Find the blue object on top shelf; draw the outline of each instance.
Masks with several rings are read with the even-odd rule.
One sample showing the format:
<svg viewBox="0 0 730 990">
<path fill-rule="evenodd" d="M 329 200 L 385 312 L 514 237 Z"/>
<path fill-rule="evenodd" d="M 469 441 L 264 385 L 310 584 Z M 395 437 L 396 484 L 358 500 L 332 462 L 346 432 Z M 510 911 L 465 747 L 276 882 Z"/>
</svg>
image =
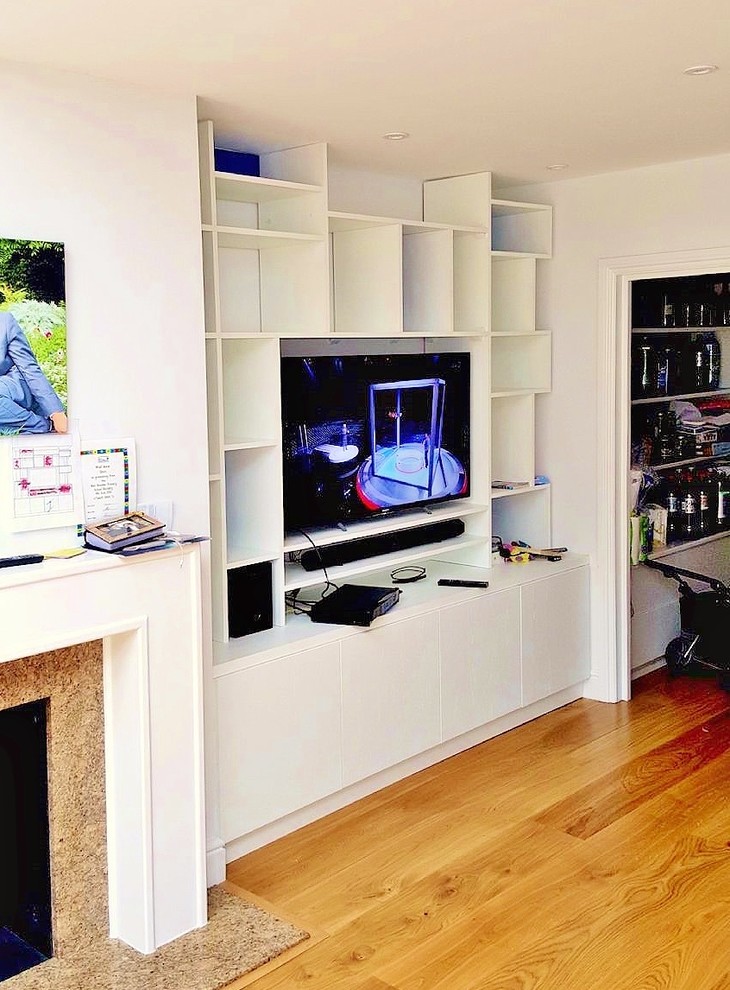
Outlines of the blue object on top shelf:
<svg viewBox="0 0 730 990">
<path fill-rule="evenodd" d="M 260 176 L 260 160 L 258 155 L 248 153 L 215 148 L 214 153 L 215 171 L 226 172 L 241 175 Z"/>
</svg>

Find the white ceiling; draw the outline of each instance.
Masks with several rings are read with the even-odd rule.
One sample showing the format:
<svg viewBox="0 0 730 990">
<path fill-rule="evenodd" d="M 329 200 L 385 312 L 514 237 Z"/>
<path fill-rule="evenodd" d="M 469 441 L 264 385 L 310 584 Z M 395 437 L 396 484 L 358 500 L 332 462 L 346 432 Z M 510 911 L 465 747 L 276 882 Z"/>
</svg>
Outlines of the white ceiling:
<svg viewBox="0 0 730 990">
<path fill-rule="evenodd" d="M 429 177 L 491 168 L 503 185 L 589 174 L 730 152 L 730 6 L 727 0 L 356 0 L 127 0 L 121 3 L 80 0 L 25 0 L 2 5 L 3 53 L 16 61 L 60 67 L 174 92 L 199 94 L 201 115 L 214 119 L 219 144 L 253 151 L 327 140 L 335 161 L 382 171 Z M 718 63 L 721 71 L 706 77 L 686 77 L 681 70 L 697 63 Z M 410 140 L 390 143 L 380 136 L 395 129 L 410 132 Z M 569 162 L 570 170 L 551 174 L 547 164 Z"/>
</svg>

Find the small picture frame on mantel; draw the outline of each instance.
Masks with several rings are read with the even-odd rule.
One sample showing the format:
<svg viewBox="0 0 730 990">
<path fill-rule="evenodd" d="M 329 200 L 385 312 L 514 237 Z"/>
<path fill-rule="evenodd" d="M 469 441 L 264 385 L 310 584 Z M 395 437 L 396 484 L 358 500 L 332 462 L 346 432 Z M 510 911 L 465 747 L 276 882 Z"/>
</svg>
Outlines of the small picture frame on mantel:
<svg viewBox="0 0 730 990">
<path fill-rule="evenodd" d="M 164 531 L 165 527 L 164 523 L 140 511 L 136 511 L 86 528 L 85 538 L 87 545 L 95 549 L 110 551 L 115 551 L 127 546 L 145 541 L 161 535 Z"/>
</svg>

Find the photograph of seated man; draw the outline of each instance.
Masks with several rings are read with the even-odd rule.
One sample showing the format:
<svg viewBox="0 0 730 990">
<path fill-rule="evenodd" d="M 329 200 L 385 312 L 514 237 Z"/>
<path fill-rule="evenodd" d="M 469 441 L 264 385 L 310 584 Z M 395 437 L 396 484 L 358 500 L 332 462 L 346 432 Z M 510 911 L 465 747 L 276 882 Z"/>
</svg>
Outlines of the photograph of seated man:
<svg viewBox="0 0 730 990">
<path fill-rule="evenodd" d="M 66 433 L 68 425 L 62 402 L 43 372 L 20 325 L 10 313 L 0 313 L 0 432 L 5 433 L 45 433 L 49 432 Z"/>
<path fill-rule="evenodd" d="M 63 245 L 53 242 L 22 241 L 0 238 L 0 436 L 24 433 L 65 433 L 69 430 L 66 412 L 66 329 L 64 256 Z"/>
</svg>

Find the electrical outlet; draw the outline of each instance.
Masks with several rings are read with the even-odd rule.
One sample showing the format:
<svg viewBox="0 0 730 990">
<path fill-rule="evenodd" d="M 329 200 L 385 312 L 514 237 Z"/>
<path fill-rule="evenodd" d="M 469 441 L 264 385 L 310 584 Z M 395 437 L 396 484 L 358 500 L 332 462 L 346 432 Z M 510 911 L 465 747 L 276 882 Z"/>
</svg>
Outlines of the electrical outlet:
<svg viewBox="0 0 730 990">
<path fill-rule="evenodd" d="M 171 500 L 160 500 L 155 503 L 156 512 L 153 514 L 156 518 L 165 523 L 166 529 L 171 532 L 174 528 L 173 525 L 174 519 L 173 504 Z"/>
<path fill-rule="evenodd" d="M 162 500 L 138 504 L 138 510 L 164 523 L 167 530 L 172 532 L 173 528 L 174 511 L 172 500 Z"/>
</svg>

